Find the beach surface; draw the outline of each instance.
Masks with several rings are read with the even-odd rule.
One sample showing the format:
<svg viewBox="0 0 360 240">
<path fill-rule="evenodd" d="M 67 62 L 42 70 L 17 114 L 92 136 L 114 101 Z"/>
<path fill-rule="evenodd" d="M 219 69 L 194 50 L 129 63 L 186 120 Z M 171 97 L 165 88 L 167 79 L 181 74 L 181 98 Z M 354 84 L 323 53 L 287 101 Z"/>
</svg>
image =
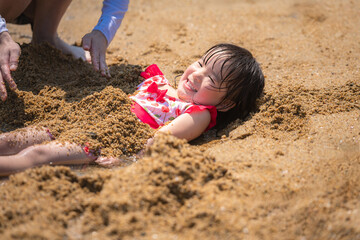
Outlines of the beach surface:
<svg viewBox="0 0 360 240">
<path fill-rule="evenodd" d="M 8 25 L 10 33 L 23 49 L 18 70 L 12 74 L 20 90 L 9 94 L 9 99 L 0 105 L 0 132 L 19 131 L 24 127 L 48 126 L 59 141 L 72 141 L 101 149 L 104 156 L 122 156 L 123 161 L 119 166 L 108 169 L 94 165 L 72 166 L 43 166 L 12 175 L 0 181 L 0 239 L 222 239 L 352 239 L 360 239 L 360 30 L 360 1 L 343 0 L 267 0 L 200 0 L 194 1 L 132 0 L 123 22 L 107 52 L 107 60 L 112 75 L 110 79 L 103 78 L 88 64 L 64 55 L 48 45 L 32 46 L 30 25 Z M 163 135 L 148 149 L 140 155 L 136 155 L 154 132 L 130 113 L 130 102 L 127 97 L 142 80 L 138 74 L 148 66 L 156 63 L 171 82 L 210 47 L 221 42 L 233 43 L 250 50 L 261 65 L 266 79 L 265 94 L 259 102 L 259 109 L 246 119 L 233 122 L 221 131 L 211 130 L 189 144 L 170 136 Z M 101 0 L 74 0 L 60 23 L 58 35 L 70 44 L 79 45 L 83 35 L 92 30 L 101 14 Z"/>
</svg>

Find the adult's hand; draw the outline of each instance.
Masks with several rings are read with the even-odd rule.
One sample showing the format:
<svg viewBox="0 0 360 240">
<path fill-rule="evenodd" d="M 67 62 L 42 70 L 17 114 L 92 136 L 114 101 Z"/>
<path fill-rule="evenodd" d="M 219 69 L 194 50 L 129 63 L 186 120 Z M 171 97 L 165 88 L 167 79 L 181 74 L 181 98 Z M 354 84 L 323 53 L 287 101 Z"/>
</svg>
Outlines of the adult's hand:
<svg viewBox="0 0 360 240">
<path fill-rule="evenodd" d="M 2 101 L 5 101 L 7 97 L 7 93 L 5 85 L 6 81 L 12 91 L 18 88 L 11 76 L 11 71 L 16 71 L 18 64 L 18 60 L 21 52 L 20 47 L 17 43 L 15 43 L 8 32 L 4 31 L 4 32 L 0 33 L 0 97 Z"/>
<path fill-rule="evenodd" d="M 102 75 L 107 77 L 111 77 L 108 67 L 106 63 L 106 50 L 108 45 L 107 40 L 106 38 L 102 32 L 97 30 L 93 30 L 93 31 L 85 35 L 82 39 L 82 45 L 83 49 L 90 52 L 92 64 L 94 66 L 95 70 L 100 71 Z"/>
</svg>

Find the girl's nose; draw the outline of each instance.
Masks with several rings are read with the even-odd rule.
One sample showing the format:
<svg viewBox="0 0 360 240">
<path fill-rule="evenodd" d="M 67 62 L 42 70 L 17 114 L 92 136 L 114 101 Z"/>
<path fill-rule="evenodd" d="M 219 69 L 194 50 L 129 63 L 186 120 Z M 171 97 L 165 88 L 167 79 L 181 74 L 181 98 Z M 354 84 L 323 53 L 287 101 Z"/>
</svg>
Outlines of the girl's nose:
<svg viewBox="0 0 360 240">
<path fill-rule="evenodd" d="M 203 77 L 203 72 L 199 70 L 200 71 L 197 71 L 193 72 L 193 76 L 194 82 L 198 83 L 202 81 L 201 80 Z"/>
</svg>

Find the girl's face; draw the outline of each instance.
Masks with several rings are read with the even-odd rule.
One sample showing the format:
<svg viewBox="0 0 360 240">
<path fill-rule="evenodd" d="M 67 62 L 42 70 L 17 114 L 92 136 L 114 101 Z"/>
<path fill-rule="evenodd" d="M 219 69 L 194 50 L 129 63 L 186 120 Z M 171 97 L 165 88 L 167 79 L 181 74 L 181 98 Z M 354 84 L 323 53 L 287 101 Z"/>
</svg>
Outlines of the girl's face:
<svg viewBox="0 0 360 240">
<path fill-rule="evenodd" d="M 177 92 L 178 97 L 182 100 L 187 102 L 191 102 L 198 105 L 206 105 L 217 106 L 221 102 L 224 97 L 226 93 L 226 89 L 219 89 L 221 80 L 220 77 L 221 66 L 223 62 L 222 58 L 217 59 L 214 55 L 206 65 L 203 60 L 204 59 L 200 59 L 189 66 L 185 71 L 181 77 L 178 85 Z M 217 60 L 214 65 L 215 58 Z"/>
</svg>

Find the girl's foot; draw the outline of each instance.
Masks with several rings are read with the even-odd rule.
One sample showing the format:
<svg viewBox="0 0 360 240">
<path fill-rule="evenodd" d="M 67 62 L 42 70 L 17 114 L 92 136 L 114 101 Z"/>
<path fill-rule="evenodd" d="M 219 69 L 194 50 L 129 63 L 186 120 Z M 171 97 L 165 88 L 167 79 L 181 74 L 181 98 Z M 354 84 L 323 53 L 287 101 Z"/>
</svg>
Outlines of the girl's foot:
<svg viewBox="0 0 360 240">
<path fill-rule="evenodd" d="M 112 167 L 120 165 L 122 161 L 118 158 L 112 157 L 100 157 L 102 156 L 98 157 L 95 161 L 95 163 L 99 164 L 100 166 L 107 167 Z"/>
</svg>

